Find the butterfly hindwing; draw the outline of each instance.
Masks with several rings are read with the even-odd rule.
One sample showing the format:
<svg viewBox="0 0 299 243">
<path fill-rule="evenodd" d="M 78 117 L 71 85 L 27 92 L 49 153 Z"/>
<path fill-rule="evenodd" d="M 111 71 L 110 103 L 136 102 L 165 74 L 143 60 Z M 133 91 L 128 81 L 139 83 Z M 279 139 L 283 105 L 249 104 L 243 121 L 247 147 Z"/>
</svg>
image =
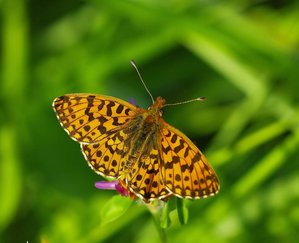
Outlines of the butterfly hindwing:
<svg viewBox="0 0 299 243">
<path fill-rule="evenodd" d="M 160 168 L 161 164 L 161 158 L 159 153 L 158 146 L 156 143 L 157 139 L 153 139 L 148 142 L 137 161 L 133 166 L 127 176 L 126 180 L 129 187 L 135 194 L 147 201 L 154 199 L 162 199 L 167 197 L 172 194 L 165 186 L 163 180 Z"/>
<path fill-rule="evenodd" d="M 123 130 L 118 130 L 118 131 L 105 137 L 97 143 L 87 144 L 81 143 L 81 149 L 83 154 L 90 167 L 97 173 L 107 177 L 118 178 L 123 170 L 124 164 L 123 158 L 128 148 L 125 145 L 125 141 L 127 138 L 127 134 L 124 133 Z"/>
<path fill-rule="evenodd" d="M 219 184 L 218 179 L 214 171 L 207 161 L 205 157 L 201 152 L 183 133 L 166 123 L 165 124 L 162 130 L 161 147 L 161 156 L 163 160 L 163 164 L 161 167 L 161 172 L 167 188 L 177 196 L 185 198 L 201 198 L 216 194 L 219 189 Z"/>
</svg>

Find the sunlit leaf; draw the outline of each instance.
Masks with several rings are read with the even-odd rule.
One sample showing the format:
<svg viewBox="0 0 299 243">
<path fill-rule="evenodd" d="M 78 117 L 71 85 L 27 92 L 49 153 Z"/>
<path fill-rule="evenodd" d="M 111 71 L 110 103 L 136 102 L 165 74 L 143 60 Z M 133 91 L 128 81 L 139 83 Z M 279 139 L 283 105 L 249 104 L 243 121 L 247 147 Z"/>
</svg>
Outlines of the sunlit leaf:
<svg viewBox="0 0 299 243">
<path fill-rule="evenodd" d="M 102 225 L 115 220 L 124 214 L 128 209 L 132 203 L 132 202 L 130 199 L 122 197 L 118 195 L 114 196 L 106 203 L 106 204 L 102 206 L 101 211 L 101 221 Z"/>
</svg>

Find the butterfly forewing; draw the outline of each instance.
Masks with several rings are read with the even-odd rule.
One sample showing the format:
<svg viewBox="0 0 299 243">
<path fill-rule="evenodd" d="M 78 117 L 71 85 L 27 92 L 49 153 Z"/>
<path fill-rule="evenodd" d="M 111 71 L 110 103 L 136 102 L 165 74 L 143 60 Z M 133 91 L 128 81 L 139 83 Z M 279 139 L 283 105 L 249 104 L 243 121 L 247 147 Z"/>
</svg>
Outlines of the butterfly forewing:
<svg viewBox="0 0 299 243">
<path fill-rule="evenodd" d="M 219 184 L 218 179 L 214 171 L 208 163 L 205 157 L 193 143 L 181 132 L 169 125 L 165 123 L 162 133 L 161 146 L 161 155 L 163 162 L 161 169 L 166 187 L 177 196 L 187 198 L 201 198 L 216 194 L 219 189 Z"/>
<path fill-rule="evenodd" d="M 87 94 L 69 94 L 71 95 L 66 95 L 56 98 L 53 103 L 53 107 L 62 126 L 75 141 L 87 143 L 94 143 L 99 141 L 114 132 L 115 129 L 118 129 L 134 116 L 136 107 L 127 102 L 123 101 L 119 99 L 107 96 L 102 96 Z"/>
</svg>

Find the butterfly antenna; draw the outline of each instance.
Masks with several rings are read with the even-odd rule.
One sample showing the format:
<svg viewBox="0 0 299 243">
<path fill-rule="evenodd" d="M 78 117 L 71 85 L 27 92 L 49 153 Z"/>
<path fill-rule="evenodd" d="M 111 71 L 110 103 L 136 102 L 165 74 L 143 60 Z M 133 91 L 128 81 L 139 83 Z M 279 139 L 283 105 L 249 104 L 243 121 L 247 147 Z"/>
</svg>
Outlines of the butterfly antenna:
<svg viewBox="0 0 299 243">
<path fill-rule="evenodd" d="M 154 99 L 152 95 L 146 85 L 138 69 L 136 64 L 135 64 L 134 60 L 131 60 L 130 62 L 131 64 L 135 69 L 140 79 L 143 84 L 143 85 L 150 96 L 152 100 L 153 104 L 154 103 Z"/>
<path fill-rule="evenodd" d="M 172 106 L 184 104 L 189 103 L 196 101 L 203 101 L 207 99 L 204 97 L 199 97 L 197 98 L 181 102 L 174 103 L 168 104 L 164 104 L 163 107 L 168 106 Z"/>
</svg>

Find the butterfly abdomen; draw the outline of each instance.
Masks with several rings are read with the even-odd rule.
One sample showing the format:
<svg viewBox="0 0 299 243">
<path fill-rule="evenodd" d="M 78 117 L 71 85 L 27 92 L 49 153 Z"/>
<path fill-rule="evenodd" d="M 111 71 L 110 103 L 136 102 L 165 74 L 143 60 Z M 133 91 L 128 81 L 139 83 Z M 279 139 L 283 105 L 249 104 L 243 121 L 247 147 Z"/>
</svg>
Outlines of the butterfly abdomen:
<svg viewBox="0 0 299 243">
<path fill-rule="evenodd" d="M 131 126 L 130 134 L 128 134 L 128 138 L 127 141 L 126 146 L 128 146 L 128 152 L 126 156 L 124 165 L 128 172 L 131 169 L 136 162 L 140 161 L 141 157 L 145 154 L 148 154 L 144 152 L 149 150 L 151 147 L 153 136 L 156 132 L 157 127 L 156 127 L 155 123 L 151 122 L 151 118 L 148 117 L 151 115 L 139 114 L 134 120 L 134 126 Z"/>
</svg>

